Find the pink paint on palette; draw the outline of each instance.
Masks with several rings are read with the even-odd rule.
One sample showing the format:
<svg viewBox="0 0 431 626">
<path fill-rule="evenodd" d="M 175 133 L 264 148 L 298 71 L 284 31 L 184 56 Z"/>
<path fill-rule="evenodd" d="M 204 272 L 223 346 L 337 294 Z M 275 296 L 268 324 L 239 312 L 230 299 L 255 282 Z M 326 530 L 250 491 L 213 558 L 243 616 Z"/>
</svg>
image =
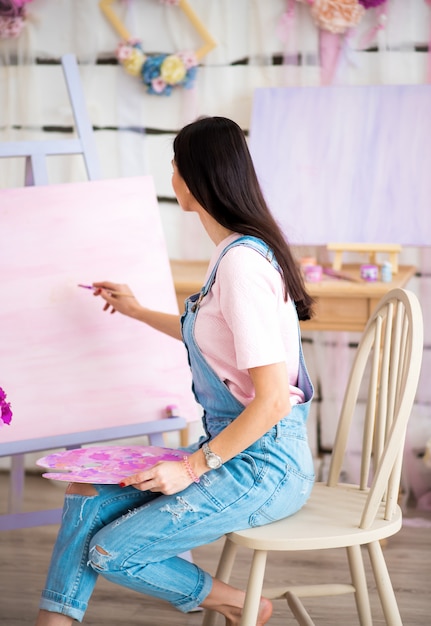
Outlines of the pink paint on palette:
<svg viewBox="0 0 431 626">
<path fill-rule="evenodd" d="M 36 464 L 41 467 L 59 470 L 55 472 L 48 472 L 43 474 L 44 478 L 70 482 L 106 484 L 116 484 L 126 477 L 147 469 L 161 461 L 181 461 L 184 455 L 183 451 L 169 448 L 154 446 L 97 446 L 93 447 L 66 450 L 48 455 L 39 459 Z"/>
</svg>

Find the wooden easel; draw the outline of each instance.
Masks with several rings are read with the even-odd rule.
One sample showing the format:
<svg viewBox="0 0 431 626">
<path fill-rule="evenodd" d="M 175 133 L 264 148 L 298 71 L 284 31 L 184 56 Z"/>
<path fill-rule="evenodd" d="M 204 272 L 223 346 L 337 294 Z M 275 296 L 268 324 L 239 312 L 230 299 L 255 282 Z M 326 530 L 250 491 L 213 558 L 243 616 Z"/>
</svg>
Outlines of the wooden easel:
<svg viewBox="0 0 431 626">
<path fill-rule="evenodd" d="M 169 431 L 183 431 L 187 425 L 186 420 L 178 415 L 165 420 L 156 420 L 130 425 L 99 429 L 78 433 L 18 441 L 14 443 L 0 443 L 0 457 L 11 456 L 10 485 L 8 504 L 8 513 L 0 516 L 0 531 L 59 523 L 61 519 L 61 509 L 56 509 L 21 513 L 24 489 L 25 467 L 25 454 L 59 448 L 73 449 L 86 444 L 147 435 L 151 446 L 164 446 L 163 434 Z M 69 54 L 62 57 L 62 65 L 76 126 L 77 139 L 29 142 L 25 141 L 0 144 L 0 158 L 22 157 L 26 158 L 25 177 L 25 186 L 48 185 L 47 157 L 54 155 L 72 155 L 81 154 L 84 160 L 89 180 L 96 180 L 100 178 L 99 166 L 92 128 L 88 117 L 77 64 L 74 55 Z M 188 551 L 183 557 L 192 560 Z"/>
</svg>

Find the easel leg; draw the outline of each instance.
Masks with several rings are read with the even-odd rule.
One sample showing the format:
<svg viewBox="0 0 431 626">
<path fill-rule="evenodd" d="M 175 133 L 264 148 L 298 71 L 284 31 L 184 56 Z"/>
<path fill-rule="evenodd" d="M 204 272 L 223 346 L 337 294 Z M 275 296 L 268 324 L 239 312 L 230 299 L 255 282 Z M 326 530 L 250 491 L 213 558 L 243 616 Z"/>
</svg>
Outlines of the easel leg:
<svg viewBox="0 0 431 626">
<path fill-rule="evenodd" d="M 16 513 L 21 512 L 24 486 L 24 467 L 25 455 L 23 454 L 11 455 L 10 484 L 8 506 L 8 513 Z"/>
</svg>

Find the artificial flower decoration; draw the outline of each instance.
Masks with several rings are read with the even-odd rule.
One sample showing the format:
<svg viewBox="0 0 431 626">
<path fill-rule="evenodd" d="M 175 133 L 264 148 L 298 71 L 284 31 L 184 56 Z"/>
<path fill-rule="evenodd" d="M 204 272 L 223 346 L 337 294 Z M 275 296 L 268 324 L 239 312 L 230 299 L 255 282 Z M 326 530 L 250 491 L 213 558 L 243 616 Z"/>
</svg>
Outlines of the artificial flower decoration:
<svg viewBox="0 0 431 626">
<path fill-rule="evenodd" d="M 311 14 L 317 26 L 333 33 L 343 33 L 350 28 L 358 24 L 364 13 L 364 8 L 358 0 L 314 0 L 311 5 Z"/>
<path fill-rule="evenodd" d="M 7 396 L 3 389 L 0 386 L 0 426 L 3 426 L 5 424 L 9 425 L 12 419 L 12 411 L 10 405 L 10 403 L 6 401 Z"/>
<path fill-rule="evenodd" d="M 118 44 L 115 54 L 119 62 L 128 74 L 140 78 L 146 87 L 148 93 L 158 95 L 170 95 L 174 87 L 182 86 L 187 89 L 193 87 L 197 72 L 198 60 L 215 47 L 215 42 L 202 23 L 195 14 L 186 0 L 158 0 L 162 4 L 178 7 L 184 12 L 205 42 L 204 46 L 196 51 L 184 51 L 173 53 L 164 53 L 153 55 L 149 55 L 144 52 L 141 40 L 131 37 L 124 25 L 114 12 L 111 6 L 114 0 L 100 0 L 100 7 L 109 21 L 124 41 Z"/>
<path fill-rule="evenodd" d="M 170 95 L 174 86 L 182 86 L 189 89 L 193 86 L 197 71 L 197 59 L 195 53 L 191 51 L 180 52 L 173 54 L 146 55 L 142 49 L 142 43 L 138 40 L 132 40 L 126 43 L 121 42 L 117 47 L 116 56 L 126 72 L 133 76 L 140 76 L 149 94 Z"/>
<path fill-rule="evenodd" d="M 369 9 L 377 7 L 387 2 L 387 0 L 359 0 L 359 2 L 365 9 Z"/>
<path fill-rule="evenodd" d="M 25 24 L 26 16 L 25 5 L 33 0 L 0 0 L 0 39 L 17 38 L 21 32 Z"/>
</svg>

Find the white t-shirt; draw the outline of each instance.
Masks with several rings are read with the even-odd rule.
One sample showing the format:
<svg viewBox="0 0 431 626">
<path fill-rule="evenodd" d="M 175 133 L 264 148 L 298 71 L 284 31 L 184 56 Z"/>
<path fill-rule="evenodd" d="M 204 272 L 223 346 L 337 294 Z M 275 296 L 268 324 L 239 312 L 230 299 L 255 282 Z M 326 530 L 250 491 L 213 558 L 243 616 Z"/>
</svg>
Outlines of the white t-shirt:
<svg viewBox="0 0 431 626">
<path fill-rule="evenodd" d="M 304 402 L 304 393 L 296 387 L 299 362 L 299 344 L 297 315 L 290 297 L 286 303 L 283 297 L 283 282 L 280 274 L 265 257 L 248 246 L 240 245 L 232 248 L 221 259 L 212 288 L 201 302 L 195 325 L 195 340 L 209 364 L 238 400 L 246 405 L 254 398 L 254 389 L 248 368 L 282 362 L 286 362 L 291 394 L 291 404 Z M 207 278 L 224 248 L 241 235 L 235 234 L 228 237 L 217 246 L 212 256 L 207 273 Z"/>
</svg>

